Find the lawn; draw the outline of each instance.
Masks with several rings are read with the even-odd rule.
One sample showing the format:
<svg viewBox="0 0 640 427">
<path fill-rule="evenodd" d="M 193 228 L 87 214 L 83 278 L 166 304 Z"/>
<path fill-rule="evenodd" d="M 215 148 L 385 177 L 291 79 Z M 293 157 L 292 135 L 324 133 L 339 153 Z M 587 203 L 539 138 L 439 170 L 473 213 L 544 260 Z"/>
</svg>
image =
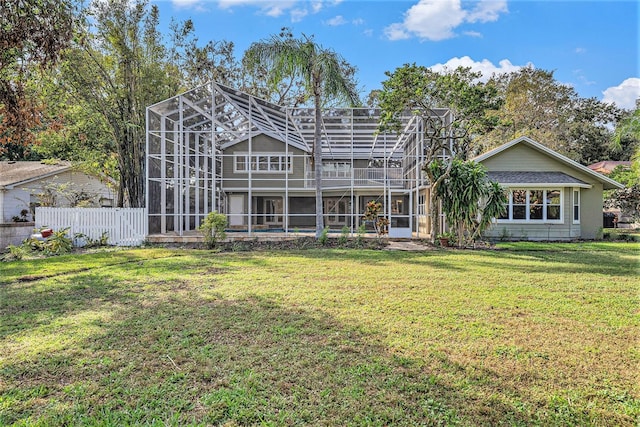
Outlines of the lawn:
<svg viewBox="0 0 640 427">
<path fill-rule="evenodd" d="M 0 425 L 432 425 L 636 425 L 640 422 L 639 263 L 638 243 L 599 243 L 577 244 L 505 244 L 500 251 L 437 250 L 418 253 L 358 250 L 265 251 L 226 253 L 192 250 L 142 249 L 103 252 L 0 264 Z"/>
</svg>

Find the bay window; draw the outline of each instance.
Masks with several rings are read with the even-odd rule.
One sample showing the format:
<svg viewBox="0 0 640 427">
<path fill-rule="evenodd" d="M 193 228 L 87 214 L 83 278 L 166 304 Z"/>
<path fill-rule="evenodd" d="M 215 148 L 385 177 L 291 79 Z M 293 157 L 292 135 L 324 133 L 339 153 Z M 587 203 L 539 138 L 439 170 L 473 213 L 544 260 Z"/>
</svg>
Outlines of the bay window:
<svg viewBox="0 0 640 427">
<path fill-rule="evenodd" d="M 509 192 L 507 209 L 499 219 L 502 222 L 508 221 L 525 222 L 562 222 L 562 189 L 540 189 L 513 189 Z"/>
</svg>

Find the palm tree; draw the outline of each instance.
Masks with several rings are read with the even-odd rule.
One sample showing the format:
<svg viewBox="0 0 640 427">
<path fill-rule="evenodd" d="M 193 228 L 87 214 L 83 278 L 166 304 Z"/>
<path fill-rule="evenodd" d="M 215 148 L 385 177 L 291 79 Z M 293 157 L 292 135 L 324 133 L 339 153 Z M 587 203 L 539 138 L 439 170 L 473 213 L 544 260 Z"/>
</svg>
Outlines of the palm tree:
<svg viewBox="0 0 640 427">
<path fill-rule="evenodd" d="M 271 71 L 268 84 L 274 86 L 286 79 L 291 79 L 297 77 L 302 80 L 308 99 L 314 98 L 315 115 L 313 151 L 313 163 L 315 175 L 316 201 L 316 237 L 319 238 L 324 228 L 322 198 L 322 151 L 321 138 L 322 106 L 325 99 L 334 99 L 344 101 L 353 106 L 359 104 L 359 99 L 354 78 L 355 69 L 333 50 L 325 48 L 315 42 L 312 37 L 303 36 L 299 39 L 293 38 L 289 32 L 283 31 L 283 33 L 266 40 L 253 43 L 245 53 L 243 61 L 246 67 L 261 66 Z"/>
</svg>

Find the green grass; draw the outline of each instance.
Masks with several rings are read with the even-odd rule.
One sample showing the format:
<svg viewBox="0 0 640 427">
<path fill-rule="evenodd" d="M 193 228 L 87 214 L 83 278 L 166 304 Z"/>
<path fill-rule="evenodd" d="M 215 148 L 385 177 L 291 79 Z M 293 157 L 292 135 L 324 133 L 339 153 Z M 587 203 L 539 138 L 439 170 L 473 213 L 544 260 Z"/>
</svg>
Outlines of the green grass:
<svg viewBox="0 0 640 427">
<path fill-rule="evenodd" d="M 636 425 L 640 422 L 639 275 L 639 244 L 602 242 L 579 244 L 504 244 L 499 251 L 431 251 L 420 253 L 356 250 L 325 250 L 224 253 L 154 249 L 125 250 L 0 264 L 0 425 L 485 425 Z"/>
</svg>

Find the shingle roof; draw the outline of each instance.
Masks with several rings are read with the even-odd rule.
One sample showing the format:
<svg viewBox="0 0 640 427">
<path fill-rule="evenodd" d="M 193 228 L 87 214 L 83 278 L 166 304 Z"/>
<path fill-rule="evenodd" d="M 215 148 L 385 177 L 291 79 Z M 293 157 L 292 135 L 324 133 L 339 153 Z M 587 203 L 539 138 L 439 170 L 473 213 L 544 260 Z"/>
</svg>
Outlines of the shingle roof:
<svg viewBox="0 0 640 427">
<path fill-rule="evenodd" d="M 587 183 L 562 172 L 538 172 L 506 171 L 489 171 L 487 174 L 490 179 L 501 184 L 566 184 L 587 185 Z"/>
<path fill-rule="evenodd" d="M 0 188 L 14 185 L 42 177 L 46 177 L 68 170 L 72 165 L 68 162 L 60 162 L 54 165 L 46 164 L 35 161 L 0 161 Z"/>
<path fill-rule="evenodd" d="M 595 172 L 587 167 L 572 160 L 525 136 L 522 136 L 474 158 L 473 160 L 480 163 L 505 151 L 518 144 L 523 144 L 545 154 L 554 159 L 576 170 L 589 177 L 591 177 L 603 184 L 603 189 L 622 189 L 624 186 L 602 174 Z"/>
</svg>

